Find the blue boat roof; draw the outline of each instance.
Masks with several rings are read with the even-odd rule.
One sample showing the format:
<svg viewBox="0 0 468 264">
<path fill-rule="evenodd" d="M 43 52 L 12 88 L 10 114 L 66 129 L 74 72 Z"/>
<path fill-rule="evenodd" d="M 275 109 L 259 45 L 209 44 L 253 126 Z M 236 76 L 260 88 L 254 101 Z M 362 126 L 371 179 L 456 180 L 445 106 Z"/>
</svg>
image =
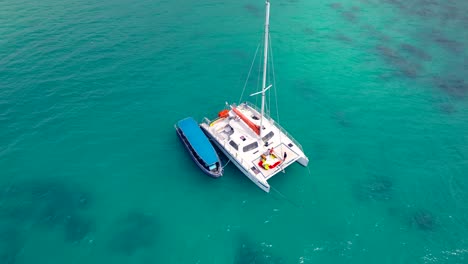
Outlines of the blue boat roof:
<svg viewBox="0 0 468 264">
<path fill-rule="evenodd" d="M 213 147 L 206 136 L 201 129 L 196 121 L 191 117 L 178 121 L 177 125 L 189 142 L 193 148 L 200 157 L 208 165 L 214 164 L 218 161 L 218 157 Z"/>
</svg>

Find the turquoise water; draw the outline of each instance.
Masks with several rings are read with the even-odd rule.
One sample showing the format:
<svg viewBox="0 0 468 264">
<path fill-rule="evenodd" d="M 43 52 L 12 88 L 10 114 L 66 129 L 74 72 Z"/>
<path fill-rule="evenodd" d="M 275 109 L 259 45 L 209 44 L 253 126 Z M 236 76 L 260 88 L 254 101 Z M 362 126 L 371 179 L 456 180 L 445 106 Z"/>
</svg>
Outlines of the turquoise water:
<svg viewBox="0 0 468 264">
<path fill-rule="evenodd" d="M 386 0 L 338 1 L 272 0 L 271 27 L 279 108 L 281 124 L 301 143 L 310 160 L 308 168 L 292 164 L 285 173 L 269 180 L 273 190 L 270 194 L 263 193 L 230 163 L 221 179 L 210 179 L 199 171 L 178 141 L 173 124 L 184 117 L 214 117 L 227 101 L 237 103 L 262 30 L 264 1 L 193 1 L 127 0 L 45 1 L 1 0 L 0 9 L 0 263 L 243 263 L 468 263 L 468 51 L 468 1 Z M 259 71 L 254 71 L 249 93 L 256 81 Z"/>
</svg>

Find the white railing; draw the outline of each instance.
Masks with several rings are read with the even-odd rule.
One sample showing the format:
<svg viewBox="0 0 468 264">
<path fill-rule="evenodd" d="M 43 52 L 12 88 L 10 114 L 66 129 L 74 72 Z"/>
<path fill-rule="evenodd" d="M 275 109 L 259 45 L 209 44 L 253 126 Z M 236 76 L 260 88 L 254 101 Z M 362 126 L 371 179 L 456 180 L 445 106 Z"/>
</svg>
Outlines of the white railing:
<svg viewBox="0 0 468 264">
<path fill-rule="evenodd" d="M 278 123 L 265 112 L 264 115 L 267 118 L 284 134 L 295 143 L 296 147 L 297 146 L 303 151 L 302 145 L 296 140 Z M 260 115 L 260 111 L 262 111 L 255 105 L 247 101 L 246 100 L 245 104 L 250 107 L 257 111 Z"/>
</svg>

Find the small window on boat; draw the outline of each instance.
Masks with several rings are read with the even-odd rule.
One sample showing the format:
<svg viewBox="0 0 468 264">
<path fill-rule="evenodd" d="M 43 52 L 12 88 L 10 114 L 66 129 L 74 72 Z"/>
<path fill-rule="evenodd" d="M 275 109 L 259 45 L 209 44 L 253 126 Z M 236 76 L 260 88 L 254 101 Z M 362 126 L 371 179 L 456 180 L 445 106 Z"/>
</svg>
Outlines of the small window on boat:
<svg viewBox="0 0 468 264">
<path fill-rule="evenodd" d="M 260 120 L 259 119 L 256 115 L 252 115 L 252 119 L 256 120 Z"/>
<path fill-rule="evenodd" d="M 254 166 L 250 169 L 256 174 L 260 173 L 260 171 Z"/>
<path fill-rule="evenodd" d="M 246 152 L 257 148 L 258 147 L 258 143 L 256 142 L 254 142 L 250 144 L 243 147 L 243 151 Z"/>
<path fill-rule="evenodd" d="M 265 142 L 271 139 L 274 135 L 273 131 L 271 131 L 261 139 Z"/>
<path fill-rule="evenodd" d="M 238 150 L 238 146 L 235 142 L 231 140 L 230 142 L 229 140 L 229 144 L 236 150 Z"/>
</svg>

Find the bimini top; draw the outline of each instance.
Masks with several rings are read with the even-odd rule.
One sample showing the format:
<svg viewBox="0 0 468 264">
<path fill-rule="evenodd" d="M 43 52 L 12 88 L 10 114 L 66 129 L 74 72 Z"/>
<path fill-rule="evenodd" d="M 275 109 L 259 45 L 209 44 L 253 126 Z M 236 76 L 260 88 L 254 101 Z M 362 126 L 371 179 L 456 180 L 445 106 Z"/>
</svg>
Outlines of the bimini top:
<svg viewBox="0 0 468 264">
<path fill-rule="evenodd" d="M 212 165 L 218 162 L 218 157 L 213 147 L 204 133 L 203 133 L 198 124 L 192 117 L 188 117 L 180 121 L 176 124 L 180 129 L 188 141 L 195 151 L 200 157 L 208 165 Z"/>
</svg>

